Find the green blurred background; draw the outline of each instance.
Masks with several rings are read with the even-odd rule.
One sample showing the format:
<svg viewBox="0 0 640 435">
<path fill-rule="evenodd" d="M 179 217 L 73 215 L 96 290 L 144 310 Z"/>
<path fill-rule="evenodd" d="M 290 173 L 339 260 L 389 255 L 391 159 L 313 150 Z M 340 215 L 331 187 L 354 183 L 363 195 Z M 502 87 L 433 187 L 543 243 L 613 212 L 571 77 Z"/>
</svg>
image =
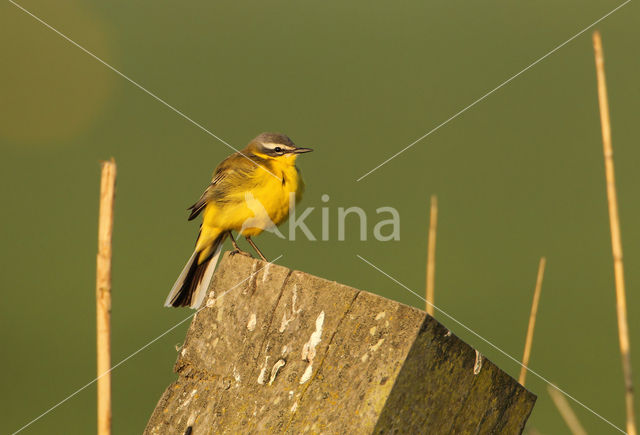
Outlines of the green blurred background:
<svg viewBox="0 0 640 435">
<path fill-rule="evenodd" d="M 320 235 L 322 194 L 330 194 L 331 241 L 282 240 L 265 233 L 257 243 L 270 258 L 285 254 L 279 263 L 422 308 L 424 303 L 356 258 L 358 253 L 421 294 L 424 290 L 429 195 L 438 194 L 440 209 L 437 256 L 436 304 L 518 359 L 521 355 L 538 262 L 543 254 L 548 260 L 530 366 L 619 426 L 624 428 L 623 383 L 618 349 L 612 267 L 591 35 L 588 31 L 361 182 L 358 177 L 619 5 L 618 1 L 460 2 L 277 1 L 271 2 L 57 1 L 22 0 L 21 5 L 238 148 L 263 130 L 281 131 L 317 151 L 300 159 L 308 188 L 302 206 L 317 207 L 307 221 L 313 232 Z M 0 72 L 0 180 L 2 200 L 0 339 L 1 432 L 15 431 L 95 377 L 95 309 L 94 286 L 100 160 L 114 156 L 118 164 L 113 283 L 113 363 L 120 361 L 192 312 L 162 308 L 166 294 L 191 252 L 198 224 L 186 222 L 186 207 L 198 198 L 215 166 L 230 150 L 8 2 L 0 3 L 0 29 L 3 60 Z M 639 7 L 632 2 L 599 24 L 604 39 L 628 291 L 629 316 L 636 386 L 640 385 L 640 191 L 638 114 L 640 110 Z M 113 433 L 140 433 L 165 387 L 176 377 L 171 370 L 188 321 L 113 371 Z M 95 429 L 95 384 L 29 427 L 24 433 L 92 433 Z M 378 206 L 394 206 L 401 214 L 401 240 L 396 242 L 360 241 L 357 219 L 350 217 L 346 242 L 337 242 L 337 207 L 361 206 L 368 214 L 370 240 Z M 546 392 L 545 384 L 530 373 L 526 385 L 539 396 L 528 426 L 546 435 L 568 432 Z M 520 367 L 450 321 L 437 315 L 447 326 L 516 378 Z M 613 428 L 575 404 L 575 412 L 591 433 L 617 433 Z"/>
</svg>

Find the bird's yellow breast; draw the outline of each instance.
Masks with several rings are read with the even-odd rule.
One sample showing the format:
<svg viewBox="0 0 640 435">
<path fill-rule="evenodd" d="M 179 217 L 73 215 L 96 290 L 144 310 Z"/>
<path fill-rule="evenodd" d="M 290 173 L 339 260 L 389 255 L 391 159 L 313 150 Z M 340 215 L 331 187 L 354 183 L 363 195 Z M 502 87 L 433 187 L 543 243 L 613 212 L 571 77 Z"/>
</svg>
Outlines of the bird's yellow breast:
<svg viewBox="0 0 640 435">
<path fill-rule="evenodd" d="M 209 204 L 205 210 L 203 225 L 228 230 L 234 230 L 245 236 L 255 236 L 274 225 L 278 225 L 287 219 L 292 200 L 297 201 L 301 198 L 304 188 L 304 184 L 298 170 L 295 165 L 295 156 L 267 159 L 264 168 L 257 166 L 248 177 L 228 192 L 228 201 Z"/>
</svg>

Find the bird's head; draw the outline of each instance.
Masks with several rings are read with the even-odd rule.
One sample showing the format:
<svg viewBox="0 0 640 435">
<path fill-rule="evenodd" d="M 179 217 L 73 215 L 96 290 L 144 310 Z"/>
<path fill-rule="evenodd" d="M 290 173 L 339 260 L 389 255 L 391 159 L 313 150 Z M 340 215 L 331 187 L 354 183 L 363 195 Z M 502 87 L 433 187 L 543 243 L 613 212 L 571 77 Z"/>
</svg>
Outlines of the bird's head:
<svg viewBox="0 0 640 435">
<path fill-rule="evenodd" d="M 259 135 L 249 143 L 245 150 L 248 152 L 263 158 L 282 160 L 294 163 L 298 155 L 312 151 L 313 149 L 297 147 L 289 137 L 283 134 L 277 133 L 270 133 L 266 132 Z"/>
</svg>

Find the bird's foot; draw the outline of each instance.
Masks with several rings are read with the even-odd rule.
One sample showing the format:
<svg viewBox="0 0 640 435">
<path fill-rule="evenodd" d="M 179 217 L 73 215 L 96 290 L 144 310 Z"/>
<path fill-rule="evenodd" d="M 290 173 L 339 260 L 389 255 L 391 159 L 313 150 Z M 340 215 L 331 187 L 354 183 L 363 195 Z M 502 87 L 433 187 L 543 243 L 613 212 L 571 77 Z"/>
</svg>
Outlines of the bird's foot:
<svg viewBox="0 0 640 435">
<path fill-rule="evenodd" d="M 231 256 L 238 254 L 252 258 L 254 257 L 248 252 L 239 249 L 235 249 L 229 252 Z"/>
</svg>

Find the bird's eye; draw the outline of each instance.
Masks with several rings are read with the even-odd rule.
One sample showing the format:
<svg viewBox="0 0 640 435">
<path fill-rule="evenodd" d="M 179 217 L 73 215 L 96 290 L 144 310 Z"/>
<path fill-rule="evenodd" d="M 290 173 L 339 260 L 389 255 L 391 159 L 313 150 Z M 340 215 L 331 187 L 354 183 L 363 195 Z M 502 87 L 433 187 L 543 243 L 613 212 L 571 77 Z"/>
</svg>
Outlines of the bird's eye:
<svg viewBox="0 0 640 435">
<path fill-rule="evenodd" d="M 274 150 L 275 152 L 279 153 L 283 151 L 281 147 L 275 147 Z"/>
</svg>

